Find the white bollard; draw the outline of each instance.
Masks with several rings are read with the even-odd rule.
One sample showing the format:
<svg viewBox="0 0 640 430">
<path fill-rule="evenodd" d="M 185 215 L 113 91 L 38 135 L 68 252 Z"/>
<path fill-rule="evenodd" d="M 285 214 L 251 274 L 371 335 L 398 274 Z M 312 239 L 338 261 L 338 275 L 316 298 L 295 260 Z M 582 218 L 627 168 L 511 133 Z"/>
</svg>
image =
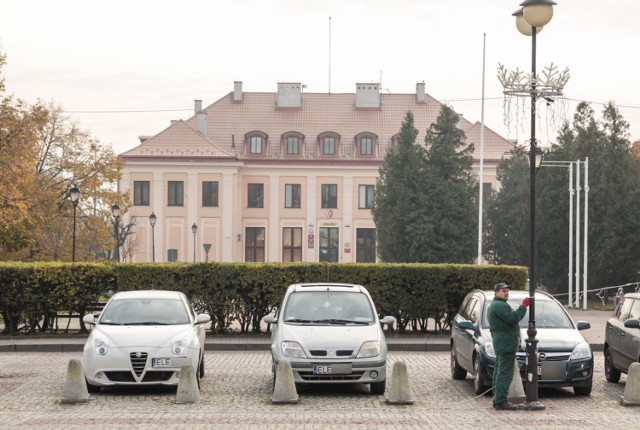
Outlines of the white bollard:
<svg viewBox="0 0 640 430">
<path fill-rule="evenodd" d="M 68 366 L 63 395 L 62 402 L 66 404 L 87 402 L 90 398 L 87 387 L 83 369 L 82 361 L 79 359 L 71 359 L 68 364 Z"/>
<path fill-rule="evenodd" d="M 391 385 L 389 389 L 389 396 L 386 401 L 388 404 L 413 404 L 413 401 L 410 388 L 407 368 L 405 362 L 399 361 L 394 364 L 392 374 Z"/>
<path fill-rule="evenodd" d="M 282 360 L 278 364 L 276 371 L 276 379 L 272 399 L 272 403 L 298 403 L 298 396 L 295 385 L 292 368 L 290 362 L 286 360 Z"/>
<path fill-rule="evenodd" d="M 628 372 L 624 393 L 624 394 L 620 399 L 620 403 L 625 406 L 640 406 L 640 363 L 635 362 L 630 365 Z"/>
<path fill-rule="evenodd" d="M 200 390 L 197 383 L 195 371 L 192 366 L 185 366 L 181 368 L 175 403 L 179 404 L 196 403 L 200 401 Z"/>
</svg>

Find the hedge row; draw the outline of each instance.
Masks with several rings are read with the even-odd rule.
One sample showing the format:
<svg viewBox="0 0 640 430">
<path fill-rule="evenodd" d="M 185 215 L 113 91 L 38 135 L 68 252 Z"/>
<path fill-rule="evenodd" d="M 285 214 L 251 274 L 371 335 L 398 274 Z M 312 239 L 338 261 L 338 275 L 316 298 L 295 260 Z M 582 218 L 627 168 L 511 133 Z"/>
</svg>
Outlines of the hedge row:
<svg viewBox="0 0 640 430">
<path fill-rule="evenodd" d="M 288 284 L 300 282 L 340 282 L 361 284 L 369 290 L 381 315 L 394 315 L 397 320 L 396 331 L 426 331 L 428 319 L 434 319 L 437 330 L 445 330 L 467 292 L 476 288 L 487 289 L 499 282 L 505 282 L 515 288 L 524 288 L 527 280 L 527 268 L 512 266 L 480 266 L 472 265 L 284 263 L 165 263 L 161 264 L 63 263 L 0 263 L 0 309 L 5 325 L 3 333 L 51 331 L 57 314 L 68 311 L 82 316 L 95 302 L 105 301 L 115 291 L 150 289 L 164 289 L 181 291 L 188 295 L 197 311 L 210 313 L 212 320 L 212 331 L 220 333 L 228 331 L 234 323 L 243 332 L 260 332 L 260 318 L 277 309 Z"/>
</svg>

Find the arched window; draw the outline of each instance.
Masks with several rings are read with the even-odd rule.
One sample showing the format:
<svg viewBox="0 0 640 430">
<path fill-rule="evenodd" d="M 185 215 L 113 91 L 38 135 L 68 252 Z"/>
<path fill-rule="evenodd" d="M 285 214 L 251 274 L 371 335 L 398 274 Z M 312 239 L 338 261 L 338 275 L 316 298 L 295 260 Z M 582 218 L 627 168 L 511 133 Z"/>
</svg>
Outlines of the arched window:
<svg viewBox="0 0 640 430">
<path fill-rule="evenodd" d="M 336 133 L 330 132 L 326 132 L 318 135 L 319 153 L 323 156 L 335 156 L 339 154 L 340 142 L 340 136 Z"/>
<path fill-rule="evenodd" d="M 378 142 L 378 138 L 375 134 L 367 132 L 357 134 L 355 138 L 356 152 L 356 157 L 372 157 L 376 156 L 377 152 Z"/>
<path fill-rule="evenodd" d="M 264 132 L 258 131 L 253 131 L 246 134 L 245 137 L 245 142 L 246 154 L 252 156 L 258 156 L 265 155 L 267 151 L 268 136 Z"/>
<path fill-rule="evenodd" d="M 286 133 L 282 135 L 282 153 L 289 156 L 294 156 L 302 154 L 303 150 L 304 140 L 304 135 L 297 132 L 292 131 Z"/>
</svg>

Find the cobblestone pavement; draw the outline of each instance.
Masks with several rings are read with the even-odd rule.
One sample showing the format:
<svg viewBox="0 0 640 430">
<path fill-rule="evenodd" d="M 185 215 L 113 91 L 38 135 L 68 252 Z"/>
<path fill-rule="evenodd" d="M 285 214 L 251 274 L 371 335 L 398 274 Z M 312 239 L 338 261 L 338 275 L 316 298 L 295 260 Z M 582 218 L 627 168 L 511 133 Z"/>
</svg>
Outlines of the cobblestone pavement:
<svg viewBox="0 0 640 430">
<path fill-rule="evenodd" d="M 371 396 L 365 386 L 338 386 L 308 387 L 299 391 L 299 403 L 294 405 L 271 404 L 270 354 L 263 351 L 206 352 L 207 375 L 202 384 L 201 400 L 198 404 L 175 405 L 175 389 L 154 388 L 140 389 L 111 389 L 93 395 L 88 403 L 65 405 L 61 404 L 67 365 L 70 359 L 81 358 L 81 353 L 69 352 L 0 353 L 0 427 L 10 429 L 202 429 L 206 428 L 243 429 L 275 428 L 280 429 L 485 429 L 637 429 L 640 409 L 621 406 L 618 401 L 624 390 L 625 377 L 617 384 L 606 383 L 603 372 L 602 353 L 596 353 L 596 370 L 593 393 L 588 397 L 576 397 L 571 389 L 540 390 L 540 400 L 547 408 L 537 412 L 492 410 L 490 396 L 474 397 L 472 380 L 456 381 L 449 377 L 449 352 L 390 352 L 388 375 L 395 361 L 405 361 L 415 404 L 399 406 L 385 403 L 385 396 Z"/>
</svg>

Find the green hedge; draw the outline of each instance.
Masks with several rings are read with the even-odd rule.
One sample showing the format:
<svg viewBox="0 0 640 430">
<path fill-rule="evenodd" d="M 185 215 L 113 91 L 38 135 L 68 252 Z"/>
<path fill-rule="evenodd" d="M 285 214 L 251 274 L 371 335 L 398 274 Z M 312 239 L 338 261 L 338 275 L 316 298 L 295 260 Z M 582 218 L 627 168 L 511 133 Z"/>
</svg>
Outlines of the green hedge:
<svg viewBox="0 0 640 430">
<path fill-rule="evenodd" d="M 394 315 L 397 319 L 396 331 L 426 331 L 427 321 L 433 319 L 438 330 L 445 330 L 467 292 L 476 288 L 489 289 L 498 282 L 506 282 L 514 288 L 526 288 L 527 268 L 512 266 L 488 266 L 441 264 L 342 264 L 320 263 L 176 263 L 151 264 L 147 263 L 124 264 L 100 263 L 0 263 L 0 310 L 5 323 L 4 334 L 12 334 L 19 330 L 30 332 L 52 330 L 55 315 L 62 312 L 73 312 L 81 316 L 92 303 L 103 300 L 116 291 L 150 289 L 180 290 L 188 295 L 198 312 L 208 312 L 212 318 L 212 330 L 219 333 L 228 331 L 232 324 L 237 324 L 242 332 L 260 332 L 260 318 L 277 308 L 288 285 L 299 282 L 340 282 L 362 284 L 369 290 L 381 315 Z"/>
</svg>

